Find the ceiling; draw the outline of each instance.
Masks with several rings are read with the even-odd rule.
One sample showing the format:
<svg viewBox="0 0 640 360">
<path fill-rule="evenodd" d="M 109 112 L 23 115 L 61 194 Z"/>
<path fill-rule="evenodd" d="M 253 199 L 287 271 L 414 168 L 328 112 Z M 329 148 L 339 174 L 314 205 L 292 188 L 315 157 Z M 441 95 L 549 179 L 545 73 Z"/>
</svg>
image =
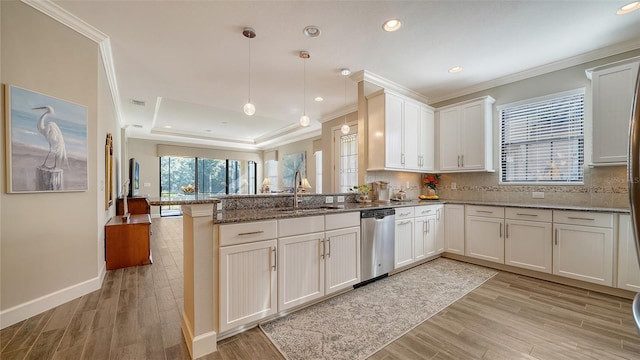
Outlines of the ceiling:
<svg viewBox="0 0 640 360">
<path fill-rule="evenodd" d="M 349 68 L 355 72 L 363 70 L 431 103 L 495 86 L 497 78 L 505 82 L 519 74 L 539 72 L 583 59 L 587 61 L 640 47 L 640 11 L 616 16 L 616 10 L 631 0 L 581 1 L 452 1 L 103 1 L 76 0 L 52 2 L 109 37 L 119 100 L 117 104 L 121 122 L 131 137 L 254 150 L 264 149 L 318 135 L 322 122 L 355 110 L 357 101 L 357 83 L 340 75 L 341 68 Z M 241 111 L 249 93 L 249 49 L 251 53 L 251 99 L 257 109 L 255 115 L 247 116 Z M 382 22 L 392 18 L 400 19 L 403 26 L 391 34 L 382 30 Z M 323 33 L 317 38 L 304 37 L 302 29 L 309 25 L 317 25 Z M 298 121 L 305 108 L 312 121 L 310 127 L 302 128 Z M 251 41 L 242 35 L 243 27 L 252 26 L 258 35 Z M 309 50 L 311 57 L 305 63 L 298 55 L 301 50 Z M 454 66 L 463 66 L 463 72 L 451 75 L 447 70 Z M 143 101 L 145 106 L 135 105 L 132 100 Z M 306 88 L 303 74 L 306 65 Z M 324 101 L 313 101 L 319 95 Z"/>
</svg>

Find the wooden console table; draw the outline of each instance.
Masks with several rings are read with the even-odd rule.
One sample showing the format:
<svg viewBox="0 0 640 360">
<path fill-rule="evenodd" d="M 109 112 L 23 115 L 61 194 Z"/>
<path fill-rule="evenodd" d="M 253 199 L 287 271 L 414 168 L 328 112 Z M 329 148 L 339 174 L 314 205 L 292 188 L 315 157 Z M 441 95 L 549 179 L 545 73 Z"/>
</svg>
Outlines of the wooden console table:
<svg viewBox="0 0 640 360">
<path fill-rule="evenodd" d="M 127 197 L 128 210 L 130 214 L 150 214 L 150 205 L 149 200 L 145 197 Z M 116 200 L 116 215 L 124 215 L 124 209 L 123 198 L 121 197 Z"/>
<path fill-rule="evenodd" d="M 106 264 L 107 270 L 111 270 L 125 267 L 141 265 L 147 265 L 152 263 L 152 259 L 150 247 L 150 231 L 151 219 L 149 214 L 140 214 L 136 215 L 130 215 L 129 220 L 123 220 L 122 216 L 113 216 L 105 226 L 105 242 Z"/>
</svg>

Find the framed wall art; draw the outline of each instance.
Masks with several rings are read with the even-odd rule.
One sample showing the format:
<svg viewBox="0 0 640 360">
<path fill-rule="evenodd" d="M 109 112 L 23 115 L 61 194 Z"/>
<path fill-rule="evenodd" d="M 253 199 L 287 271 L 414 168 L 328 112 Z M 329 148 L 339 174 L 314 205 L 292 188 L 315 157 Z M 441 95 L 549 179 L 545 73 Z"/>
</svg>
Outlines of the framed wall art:
<svg viewBox="0 0 640 360">
<path fill-rule="evenodd" d="M 87 107 L 12 85 L 5 85 L 6 131 L 6 147 L 7 193 L 55 192 L 88 191 L 87 126 Z"/>
<path fill-rule="evenodd" d="M 283 189 L 293 188 L 294 184 L 293 185 L 294 177 L 296 171 L 300 171 L 302 178 L 306 178 L 306 152 L 302 152 L 285 155 L 283 157 Z"/>
</svg>

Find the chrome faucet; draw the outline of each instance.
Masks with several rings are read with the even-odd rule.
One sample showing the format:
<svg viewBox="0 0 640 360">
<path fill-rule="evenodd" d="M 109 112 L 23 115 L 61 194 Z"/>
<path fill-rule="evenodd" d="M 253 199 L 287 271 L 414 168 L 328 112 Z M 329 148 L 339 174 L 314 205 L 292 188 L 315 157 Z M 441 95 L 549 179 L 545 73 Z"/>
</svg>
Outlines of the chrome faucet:
<svg viewBox="0 0 640 360">
<path fill-rule="evenodd" d="M 302 181 L 301 174 L 299 170 L 296 170 L 295 174 L 294 175 L 294 192 L 293 209 L 299 208 L 298 207 L 298 177 L 300 177 L 300 181 Z"/>
</svg>

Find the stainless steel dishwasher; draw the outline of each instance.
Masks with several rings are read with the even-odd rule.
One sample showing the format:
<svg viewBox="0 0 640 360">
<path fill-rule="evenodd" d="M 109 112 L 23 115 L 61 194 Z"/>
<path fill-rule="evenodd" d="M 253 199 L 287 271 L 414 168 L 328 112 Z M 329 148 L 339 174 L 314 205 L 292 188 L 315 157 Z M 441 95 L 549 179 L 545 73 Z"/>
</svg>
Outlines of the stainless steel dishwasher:
<svg viewBox="0 0 640 360">
<path fill-rule="evenodd" d="M 395 232 L 395 210 L 390 208 L 367 210 L 361 212 L 361 283 L 355 286 L 363 285 L 376 280 L 379 278 L 387 276 L 389 272 L 393 270 L 394 266 Z"/>
</svg>

